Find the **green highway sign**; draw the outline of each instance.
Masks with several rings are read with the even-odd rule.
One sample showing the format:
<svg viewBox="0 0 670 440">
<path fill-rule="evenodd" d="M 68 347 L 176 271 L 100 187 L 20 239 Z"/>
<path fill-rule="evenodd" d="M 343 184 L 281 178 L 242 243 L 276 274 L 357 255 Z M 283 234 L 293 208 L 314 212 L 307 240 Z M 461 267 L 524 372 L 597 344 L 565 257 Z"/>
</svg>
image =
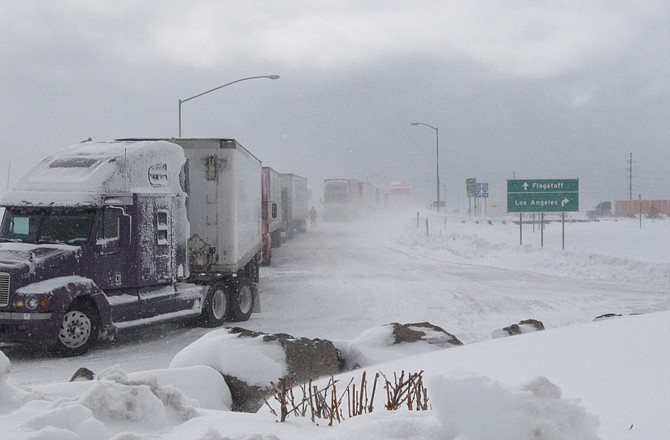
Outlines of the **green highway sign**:
<svg viewBox="0 0 670 440">
<path fill-rule="evenodd" d="M 476 187 L 476 178 L 469 178 L 467 179 L 466 180 L 466 187 L 467 197 L 475 197 Z"/>
<path fill-rule="evenodd" d="M 548 179 L 526 180 L 507 180 L 507 212 L 570 212 L 579 210 L 579 183 L 578 179 Z"/>
</svg>

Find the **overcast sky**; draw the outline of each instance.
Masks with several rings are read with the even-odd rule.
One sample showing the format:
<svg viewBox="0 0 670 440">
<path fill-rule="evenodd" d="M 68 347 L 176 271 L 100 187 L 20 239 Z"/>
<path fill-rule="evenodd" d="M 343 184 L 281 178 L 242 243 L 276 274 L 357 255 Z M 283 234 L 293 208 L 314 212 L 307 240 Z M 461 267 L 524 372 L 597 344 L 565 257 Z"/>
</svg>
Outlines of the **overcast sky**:
<svg viewBox="0 0 670 440">
<path fill-rule="evenodd" d="M 466 207 L 465 178 L 472 177 L 490 184 L 490 202 L 506 201 L 506 178 L 579 178 L 582 210 L 593 209 L 597 202 L 629 198 L 629 154 L 633 153 L 633 193 L 648 198 L 670 198 L 670 3 L 664 0 L 486 1 L 482 0 L 368 1 L 128 0 L 104 1 L 82 0 L 0 0 L 0 73 L 3 164 L 0 168 L 2 190 L 44 154 L 89 137 L 99 141 L 125 137 L 169 137 L 178 135 L 178 100 L 248 76 L 280 74 L 280 80 L 258 79 L 237 83 L 182 104 L 182 136 L 235 138 L 270 167 L 307 176 L 318 198 L 323 178 L 349 177 L 367 180 L 386 190 L 391 181 L 407 181 L 427 204 L 436 197 L 436 132 L 425 126 L 410 126 L 413 121 L 439 127 L 440 180 L 445 184 L 449 210 Z"/>
</svg>

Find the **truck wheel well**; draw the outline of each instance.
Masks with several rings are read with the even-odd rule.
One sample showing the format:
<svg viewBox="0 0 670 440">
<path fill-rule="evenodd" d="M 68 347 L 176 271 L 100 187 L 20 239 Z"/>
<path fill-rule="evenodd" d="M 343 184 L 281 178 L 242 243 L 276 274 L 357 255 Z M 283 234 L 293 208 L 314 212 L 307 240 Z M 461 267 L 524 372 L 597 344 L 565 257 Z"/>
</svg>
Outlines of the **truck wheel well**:
<svg viewBox="0 0 670 440">
<path fill-rule="evenodd" d="M 98 320 L 100 317 L 100 312 L 96 303 L 93 299 L 88 296 L 79 296 L 74 299 L 67 308 L 70 308 L 74 306 L 83 305 L 88 307 L 98 315 Z"/>
<path fill-rule="evenodd" d="M 72 300 L 71 304 L 74 304 L 87 303 L 87 302 L 93 305 L 95 305 L 95 302 L 88 296 L 77 296 Z"/>
</svg>

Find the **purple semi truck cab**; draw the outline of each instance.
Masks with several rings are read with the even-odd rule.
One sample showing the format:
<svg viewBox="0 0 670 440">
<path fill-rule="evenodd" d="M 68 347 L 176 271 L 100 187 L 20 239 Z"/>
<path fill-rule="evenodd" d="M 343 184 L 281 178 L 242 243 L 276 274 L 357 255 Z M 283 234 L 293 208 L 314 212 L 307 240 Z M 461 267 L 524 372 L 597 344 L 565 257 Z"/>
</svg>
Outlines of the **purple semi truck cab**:
<svg viewBox="0 0 670 440">
<path fill-rule="evenodd" d="M 201 214 L 205 208 L 197 205 L 201 199 L 215 205 L 222 203 L 203 182 L 193 180 L 213 166 L 220 175 L 225 173 L 216 158 L 213 165 L 198 160 L 188 161 L 184 149 L 172 141 L 142 141 L 87 142 L 71 146 L 45 157 L 0 199 L 5 211 L 0 228 L 0 341 L 37 344 L 50 347 L 65 355 L 77 355 L 85 352 L 100 338 L 112 338 L 119 329 L 179 318 L 196 318 L 205 326 L 218 326 L 228 319 L 247 320 L 257 299 L 257 249 L 252 244 L 238 260 L 221 266 L 218 256 L 222 243 L 213 242 L 204 231 L 192 231 L 188 211 Z M 235 228 L 225 231 L 227 241 L 234 241 Z M 219 153 L 214 147 L 209 157 L 216 157 Z"/>
</svg>

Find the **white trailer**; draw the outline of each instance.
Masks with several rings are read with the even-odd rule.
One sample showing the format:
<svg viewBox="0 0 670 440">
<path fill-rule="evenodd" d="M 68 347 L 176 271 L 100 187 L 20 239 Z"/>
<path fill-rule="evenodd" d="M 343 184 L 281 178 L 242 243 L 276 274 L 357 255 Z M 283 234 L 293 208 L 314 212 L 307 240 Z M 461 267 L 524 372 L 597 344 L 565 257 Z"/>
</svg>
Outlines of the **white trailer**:
<svg viewBox="0 0 670 440">
<path fill-rule="evenodd" d="M 170 139 L 183 148 L 186 158 L 185 188 L 188 195 L 187 208 L 191 231 L 188 246 L 191 257 L 191 271 L 234 273 L 241 270 L 259 254 L 262 242 L 261 211 L 261 161 L 254 156 L 234 139 Z"/>
</svg>

